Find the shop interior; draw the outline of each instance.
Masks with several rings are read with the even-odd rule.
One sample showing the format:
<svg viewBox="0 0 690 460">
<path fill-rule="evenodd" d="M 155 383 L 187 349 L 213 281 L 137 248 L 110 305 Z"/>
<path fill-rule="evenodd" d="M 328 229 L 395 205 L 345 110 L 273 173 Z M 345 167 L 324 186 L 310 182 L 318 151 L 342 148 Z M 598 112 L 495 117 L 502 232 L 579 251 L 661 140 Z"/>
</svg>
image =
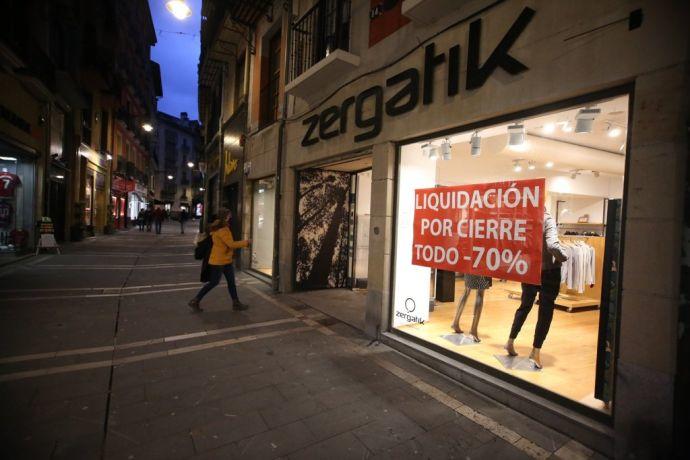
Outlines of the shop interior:
<svg viewBox="0 0 690 460">
<path fill-rule="evenodd" d="M 30 237 L 33 233 L 33 213 L 34 163 L 5 143 L 0 142 L 0 255 L 12 255 L 29 246 Z"/>
<path fill-rule="evenodd" d="M 569 109 L 403 146 L 401 150 L 399 170 L 394 285 L 394 312 L 415 310 L 415 314 L 427 319 L 422 323 L 393 315 L 393 327 L 398 330 L 592 408 L 608 413 L 612 379 L 612 369 L 602 370 L 612 347 L 600 339 L 600 311 L 609 294 L 602 289 L 605 266 L 604 256 L 607 239 L 614 236 L 608 210 L 620 208 L 623 192 L 628 114 L 628 96 L 623 96 Z M 475 310 L 479 289 L 471 289 L 457 327 L 452 325 L 465 289 L 464 274 L 443 272 L 411 264 L 414 189 L 545 177 L 547 190 L 545 206 L 557 223 L 560 242 L 575 253 L 591 253 L 589 277 L 580 269 L 561 269 L 562 280 L 550 329 L 541 351 L 541 370 L 528 364 L 539 306 L 535 303 L 514 345 L 522 362 L 508 357 L 505 347 L 522 291 L 521 283 L 491 278 L 491 286 L 483 290 L 483 303 Z M 595 383 L 606 390 L 595 395 Z M 607 321 L 601 321 L 602 329 L 607 327 Z"/>
<path fill-rule="evenodd" d="M 254 182 L 252 198 L 252 225 L 251 230 L 252 240 L 250 265 L 252 269 L 270 277 L 272 274 L 274 238 L 275 206 L 275 178 L 266 178 Z"/>
</svg>

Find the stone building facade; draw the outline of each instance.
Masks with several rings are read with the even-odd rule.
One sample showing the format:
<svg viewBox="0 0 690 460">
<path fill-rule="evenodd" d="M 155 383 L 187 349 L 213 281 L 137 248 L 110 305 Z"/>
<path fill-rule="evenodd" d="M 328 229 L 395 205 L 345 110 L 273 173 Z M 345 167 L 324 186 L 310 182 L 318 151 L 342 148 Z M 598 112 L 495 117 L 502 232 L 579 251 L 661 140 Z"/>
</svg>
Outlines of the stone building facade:
<svg viewBox="0 0 690 460">
<path fill-rule="evenodd" d="M 683 236 L 684 191 L 687 186 L 688 58 L 687 5 L 646 1 L 577 2 L 501 1 L 450 2 L 439 0 L 389 1 L 296 1 L 272 9 L 272 22 L 258 22 L 251 35 L 255 53 L 249 71 L 247 138 L 242 144 L 245 180 L 242 237 L 255 237 L 254 209 L 265 212 L 267 202 L 252 192 L 273 190 L 275 259 L 267 274 L 281 292 L 366 287 L 362 304 L 363 328 L 371 335 L 485 394 L 542 421 L 605 454 L 620 457 L 669 455 L 682 441 L 683 397 L 679 387 L 688 353 L 676 331 L 687 326 L 687 303 L 681 303 Z M 518 183 L 523 180 L 544 180 L 545 208 L 555 216 L 561 240 L 597 253 L 597 277 L 580 291 L 562 284 L 543 355 L 543 368 L 521 368 L 503 352 L 520 294 L 519 276 L 495 277 L 486 295 L 479 344 L 448 328 L 463 290 L 470 285 L 468 276 L 412 264 L 414 192 L 427 188 Z M 262 125 L 262 91 L 270 91 L 271 58 L 283 64 L 277 87 L 277 118 Z M 309 17 L 329 18 L 313 31 Z M 587 388 L 575 397 L 573 391 L 581 381 Z M 533 322 L 518 340 L 528 341 Z M 345 280 L 334 267 L 346 266 Z"/>
</svg>

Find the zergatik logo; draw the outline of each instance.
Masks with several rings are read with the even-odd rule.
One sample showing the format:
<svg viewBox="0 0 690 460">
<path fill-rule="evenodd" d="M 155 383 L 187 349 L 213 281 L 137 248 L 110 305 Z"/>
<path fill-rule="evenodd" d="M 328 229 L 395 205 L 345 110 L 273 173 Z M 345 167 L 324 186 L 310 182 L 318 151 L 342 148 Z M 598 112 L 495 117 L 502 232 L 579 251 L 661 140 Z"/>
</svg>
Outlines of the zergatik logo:
<svg viewBox="0 0 690 460">
<path fill-rule="evenodd" d="M 404 308 L 408 312 L 396 311 L 396 317 L 406 320 L 408 322 L 414 322 L 420 324 L 424 324 L 425 320 L 423 318 L 410 314 L 415 311 L 416 307 L 416 302 L 411 298 L 406 298 L 404 304 Z"/>
</svg>

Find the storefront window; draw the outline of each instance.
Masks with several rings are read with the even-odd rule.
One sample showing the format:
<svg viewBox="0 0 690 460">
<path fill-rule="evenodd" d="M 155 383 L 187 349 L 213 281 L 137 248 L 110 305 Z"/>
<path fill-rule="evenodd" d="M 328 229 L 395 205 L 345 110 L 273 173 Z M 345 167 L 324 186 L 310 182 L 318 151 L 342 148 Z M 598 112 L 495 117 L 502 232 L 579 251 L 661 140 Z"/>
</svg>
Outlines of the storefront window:
<svg viewBox="0 0 690 460">
<path fill-rule="evenodd" d="M 84 223 L 88 226 L 93 225 L 95 215 L 94 208 L 94 176 L 88 173 L 86 178 L 85 197 Z"/>
<path fill-rule="evenodd" d="M 622 207 L 628 115 L 627 95 L 558 111 L 402 146 L 399 158 L 392 328 L 442 351 L 519 384 L 526 382 L 566 399 L 608 413 L 613 385 L 614 339 L 619 288 L 616 274 L 620 249 L 620 216 Z"/>
<path fill-rule="evenodd" d="M 269 178 L 260 180 L 255 182 L 252 198 L 252 239 L 251 268 L 267 275 L 271 276 L 272 272 L 274 237 L 275 203 L 275 178 Z"/>
<path fill-rule="evenodd" d="M 0 254 L 15 253 L 30 246 L 30 237 L 34 223 L 33 211 L 34 207 L 34 161 L 4 143 L 0 142 Z"/>
</svg>

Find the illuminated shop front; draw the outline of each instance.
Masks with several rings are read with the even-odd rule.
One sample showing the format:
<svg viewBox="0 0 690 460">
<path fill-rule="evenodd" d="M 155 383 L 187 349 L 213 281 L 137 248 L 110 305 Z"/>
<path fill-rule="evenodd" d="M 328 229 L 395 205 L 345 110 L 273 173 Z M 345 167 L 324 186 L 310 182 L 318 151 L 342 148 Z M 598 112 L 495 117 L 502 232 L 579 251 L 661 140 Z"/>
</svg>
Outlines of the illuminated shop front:
<svg viewBox="0 0 690 460">
<path fill-rule="evenodd" d="M 35 175 L 35 158 L 29 153 L 4 142 L 0 141 L 0 254 L 12 254 L 19 253 L 33 246 L 31 235 L 33 236 Z"/>
<path fill-rule="evenodd" d="M 620 226 L 625 173 L 629 96 L 623 95 L 497 124 L 489 124 L 401 146 L 398 164 L 392 330 L 517 383 L 538 387 L 564 400 L 610 414 L 614 382 L 611 356 L 615 356 L 615 337 L 620 289 L 615 274 L 625 268 L 620 264 Z M 568 260 L 562 263 L 541 260 L 552 255 L 542 251 L 545 210 Z M 541 277 L 555 269 L 556 279 L 551 301 Z M 536 291 L 531 285 L 542 285 L 542 297 L 534 298 Z M 515 339 L 510 353 L 505 349 L 511 337 Z"/>
</svg>

